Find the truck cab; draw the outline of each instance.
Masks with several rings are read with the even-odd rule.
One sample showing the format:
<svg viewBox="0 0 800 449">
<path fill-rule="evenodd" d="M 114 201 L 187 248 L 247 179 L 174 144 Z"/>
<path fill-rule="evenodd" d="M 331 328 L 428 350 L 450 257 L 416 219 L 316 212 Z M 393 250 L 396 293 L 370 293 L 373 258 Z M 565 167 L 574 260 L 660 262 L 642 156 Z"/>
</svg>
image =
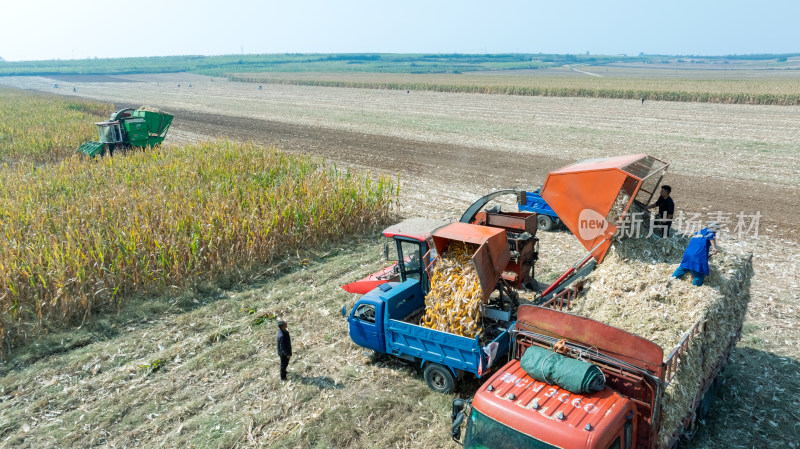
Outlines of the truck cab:
<svg viewBox="0 0 800 449">
<path fill-rule="evenodd" d="M 394 282 L 382 284 L 377 288 L 366 294 L 357 302 L 352 310 L 348 319 L 349 334 L 354 343 L 365 348 L 381 353 L 386 353 L 384 318 L 386 306 L 386 299 L 381 296 L 399 284 Z"/>
<path fill-rule="evenodd" d="M 538 381 L 532 378 L 522 369 L 518 360 L 512 360 L 500 370 L 482 386 L 473 398 L 471 410 L 468 417 L 464 445 L 464 449 L 481 449 L 488 448 L 507 449 L 519 448 L 630 449 L 635 439 L 634 433 L 635 405 L 631 400 L 608 388 L 598 392 L 584 395 L 571 393 L 557 386 Z"/>
</svg>

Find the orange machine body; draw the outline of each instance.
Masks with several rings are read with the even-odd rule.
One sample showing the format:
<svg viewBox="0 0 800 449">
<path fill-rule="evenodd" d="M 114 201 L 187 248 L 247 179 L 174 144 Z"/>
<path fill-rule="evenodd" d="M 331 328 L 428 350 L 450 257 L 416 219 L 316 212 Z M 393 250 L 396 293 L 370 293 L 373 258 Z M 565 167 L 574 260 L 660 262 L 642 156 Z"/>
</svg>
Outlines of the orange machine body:
<svg viewBox="0 0 800 449">
<path fill-rule="evenodd" d="M 607 251 L 615 234 L 619 231 L 633 204 L 638 205 L 636 210 L 647 216 L 642 218 L 649 220 L 645 207 L 658 196 L 658 187 L 669 164 L 646 154 L 636 154 L 623 156 L 584 160 L 549 173 L 540 194 L 587 250 L 593 250 L 592 254 L 597 261 L 601 262 Z"/>
<path fill-rule="evenodd" d="M 533 279 L 533 267 L 538 258 L 538 238 L 536 238 L 538 214 L 530 212 L 495 212 L 481 211 L 476 214 L 472 223 L 480 225 L 501 228 L 506 230 L 508 245 L 510 250 L 511 258 L 502 275 L 503 280 L 516 290 L 529 285 Z"/>
</svg>

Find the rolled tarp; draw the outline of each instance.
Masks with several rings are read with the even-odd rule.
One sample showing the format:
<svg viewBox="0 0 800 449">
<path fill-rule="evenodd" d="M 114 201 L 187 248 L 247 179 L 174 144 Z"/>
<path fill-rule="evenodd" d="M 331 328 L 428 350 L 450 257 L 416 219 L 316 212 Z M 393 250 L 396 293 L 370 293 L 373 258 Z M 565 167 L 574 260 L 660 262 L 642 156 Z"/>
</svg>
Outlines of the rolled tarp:
<svg viewBox="0 0 800 449">
<path fill-rule="evenodd" d="M 556 385 L 574 394 L 586 394 L 604 389 L 605 385 L 605 378 L 600 368 L 591 363 L 564 356 L 548 349 L 535 346 L 528 347 L 520 361 L 521 368 L 536 380 Z"/>
</svg>

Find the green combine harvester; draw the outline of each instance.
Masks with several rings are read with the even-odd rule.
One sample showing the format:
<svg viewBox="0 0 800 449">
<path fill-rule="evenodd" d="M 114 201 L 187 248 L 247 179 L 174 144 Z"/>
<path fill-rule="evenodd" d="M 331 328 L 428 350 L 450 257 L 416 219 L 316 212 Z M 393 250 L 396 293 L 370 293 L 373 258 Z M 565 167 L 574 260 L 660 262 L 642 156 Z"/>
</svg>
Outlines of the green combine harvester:
<svg viewBox="0 0 800 449">
<path fill-rule="evenodd" d="M 83 144 L 77 151 L 92 157 L 105 154 L 112 155 L 117 151 L 126 151 L 130 149 L 152 147 L 162 143 L 173 120 L 173 115 L 164 112 L 154 108 L 142 107 L 138 109 L 128 108 L 112 113 L 109 120 L 95 123 L 98 127 L 99 141 L 92 141 Z"/>
</svg>

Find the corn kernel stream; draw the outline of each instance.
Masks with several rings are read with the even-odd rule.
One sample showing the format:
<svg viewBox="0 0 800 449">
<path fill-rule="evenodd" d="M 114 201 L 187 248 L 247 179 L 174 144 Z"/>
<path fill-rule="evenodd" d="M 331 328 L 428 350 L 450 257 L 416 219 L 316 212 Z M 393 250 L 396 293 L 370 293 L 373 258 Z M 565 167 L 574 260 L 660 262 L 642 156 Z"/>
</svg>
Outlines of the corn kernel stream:
<svg viewBox="0 0 800 449">
<path fill-rule="evenodd" d="M 470 257 L 477 250 L 477 246 L 462 242 L 453 242 L 440 257 L 433 270 L 431 277 L 431 288 L 426 298 L 426 311 L 420 322 L 421 326 L 471 338 L 481 332 L 480 322 L 483 311 L 482 298 L 483 294 L 477 273 Z"/>
</svg>

